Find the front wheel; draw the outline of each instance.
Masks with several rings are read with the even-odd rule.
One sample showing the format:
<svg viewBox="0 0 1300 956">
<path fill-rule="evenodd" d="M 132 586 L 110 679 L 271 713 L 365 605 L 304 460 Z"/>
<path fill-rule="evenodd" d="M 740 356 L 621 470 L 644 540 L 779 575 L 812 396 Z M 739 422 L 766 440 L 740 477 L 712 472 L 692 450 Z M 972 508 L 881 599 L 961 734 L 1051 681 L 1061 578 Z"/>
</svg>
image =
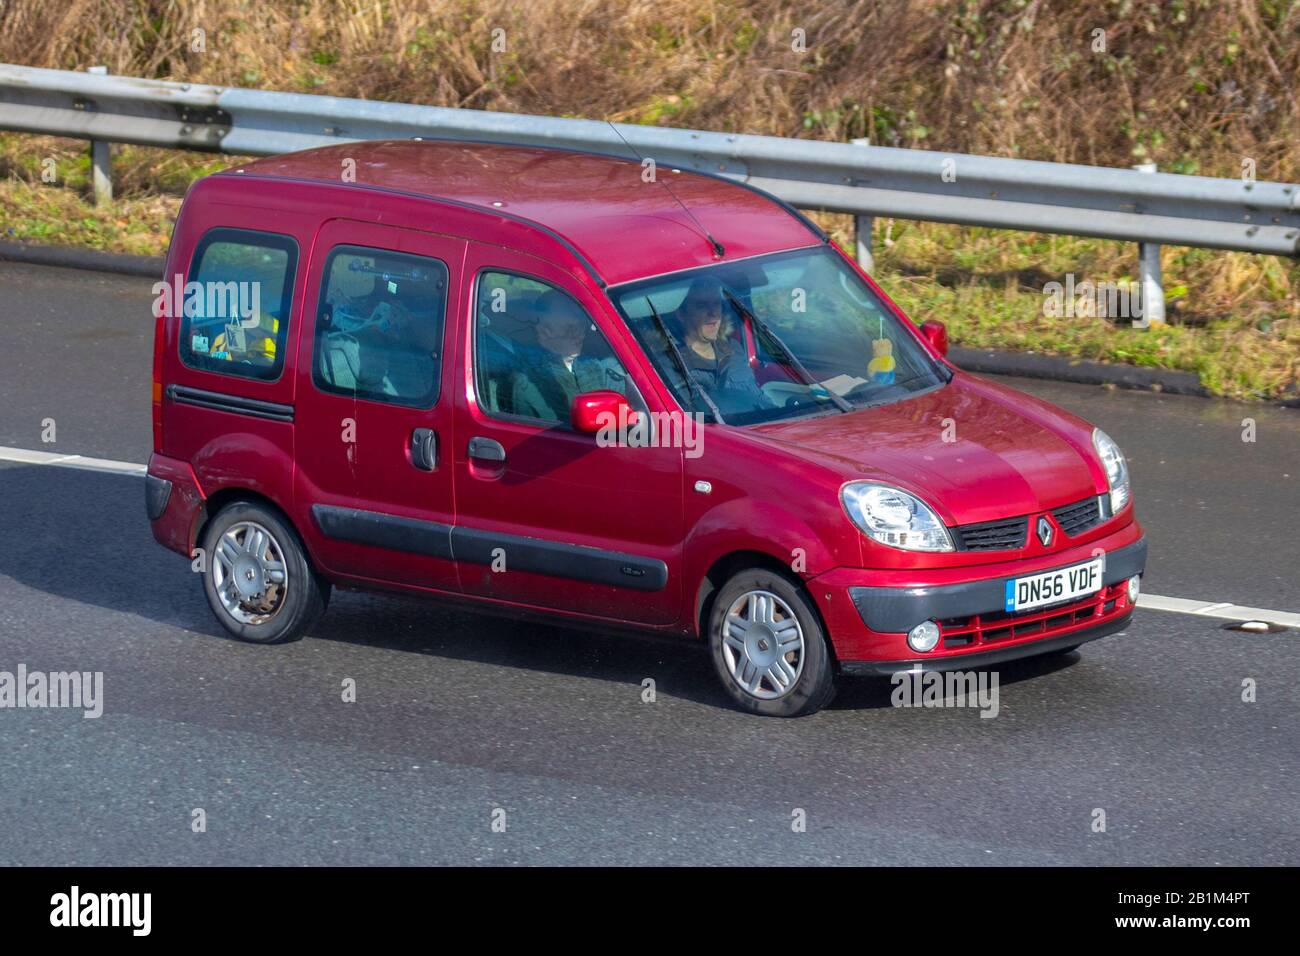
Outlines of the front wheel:
<svg viewBox="0 0 1300 956">
<path fill-rule="evenodd" d="M 284 643 L 301 638 L 322 615 L 328 602 L 329 588 L 315 573 L 295 532 L 274 510 L 253 502 L 239 501 L 226 506 L 207 524 L 200 544 L 206 557 L 204 590 L 213 613 L 226 630 L 242 640 L 262 644 Z"/>
<path fill-rule="evenodd" d="M 802 590 L 779 573 L 760 568 L 743 570 L 728 580 L 715 598 L 707 630 L 714 666 L 728 694 L 743 710 L 766 716 L 794 717 L 813 714 L 831 701 L 835 691 L 834 671 L 823 629 L 816 612 Z"/>
</svg>

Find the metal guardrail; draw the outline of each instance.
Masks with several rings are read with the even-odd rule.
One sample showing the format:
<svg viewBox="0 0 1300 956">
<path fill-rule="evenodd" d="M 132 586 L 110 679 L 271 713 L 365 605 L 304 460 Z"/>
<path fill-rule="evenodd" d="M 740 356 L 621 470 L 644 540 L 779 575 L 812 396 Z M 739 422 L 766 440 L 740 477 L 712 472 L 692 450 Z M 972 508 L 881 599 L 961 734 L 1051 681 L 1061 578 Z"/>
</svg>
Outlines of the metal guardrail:
<svg viewBox="0 0 1300 956">
<path fill-rule="evenodd" d="M 800 208 L 856 214 L 861 222 L 880 216 L 1131 241 L 1145 244 L 1143 278 L 1148 281 L 1153 245 L 1170 244 L 1300 257 L 1300 185 L 1207 177 L 842 143 L 623 124 L 533 116 L 180 83 L 0 64 L 0 129 L 113 142 L 243 155 L 267 155 L 356 140 L 420 137 L 550 145 L 627 156 L 629 148 L 664 165 L 735 177 L 764 189 Z"/>
</svg>

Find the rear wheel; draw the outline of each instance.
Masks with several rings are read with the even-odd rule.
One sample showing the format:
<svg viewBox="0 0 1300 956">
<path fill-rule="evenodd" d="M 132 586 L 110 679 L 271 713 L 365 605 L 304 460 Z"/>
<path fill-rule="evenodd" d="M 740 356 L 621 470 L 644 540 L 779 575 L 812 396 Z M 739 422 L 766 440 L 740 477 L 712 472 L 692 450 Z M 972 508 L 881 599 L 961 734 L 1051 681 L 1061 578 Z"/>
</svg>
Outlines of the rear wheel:
<svg viewBox="0 0 1300 956">
<path fill-rule="evenodd" d="M 829 650 L 819 618 L 803 591 L 780 573 L 754 567 L 735 574 L 718 593 L 710 615 L 708 634 L 714 665 L 727 692 L 743 710 L 767 716 L 795 717 L 814 713 L 830 702 L 836 688 Z"/>
<path fill-rule="evenodd" d="M 316 623 L 328 604 L 329 586 L 316 575 L 297 536 L 276 511 L 256 503 L 241 501 L 225 506 L 207 525 L 200 545 L 206 556 L 204 590 L 214 614 L 225 629 L 242 640 L 263 644 L 283 643 L 299 639 Z"/>
</svg>

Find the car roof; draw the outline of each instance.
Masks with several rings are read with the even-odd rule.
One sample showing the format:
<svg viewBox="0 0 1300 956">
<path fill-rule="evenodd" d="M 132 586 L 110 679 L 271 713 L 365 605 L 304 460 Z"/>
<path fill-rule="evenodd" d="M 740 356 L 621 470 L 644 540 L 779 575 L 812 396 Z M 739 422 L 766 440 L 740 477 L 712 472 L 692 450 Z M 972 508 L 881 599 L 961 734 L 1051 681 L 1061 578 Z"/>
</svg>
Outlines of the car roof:
<svg viewBox="0 0 1300 956">
<path fill-rule="evenodd" d="M 348 143 L 261 159 L 218 175 L 249 175 L 340 184 L 347 159 L 355 162 L 355 188 L 401 192 L 481 208 L 485 213 L 514 217 L 560 237 L 578 253 L 603 283 L 610 284 L 824 242 L 825 235 L 803 215 L 771 196 L 733 180 L 663 167 L 655 168 L 655 180 L 647 183 L 640 160 L 545 147 L 444 141 L 389 140 Z M 719 242 L 725 252 L 719 258 L 703 230 Z"/>
</svg>

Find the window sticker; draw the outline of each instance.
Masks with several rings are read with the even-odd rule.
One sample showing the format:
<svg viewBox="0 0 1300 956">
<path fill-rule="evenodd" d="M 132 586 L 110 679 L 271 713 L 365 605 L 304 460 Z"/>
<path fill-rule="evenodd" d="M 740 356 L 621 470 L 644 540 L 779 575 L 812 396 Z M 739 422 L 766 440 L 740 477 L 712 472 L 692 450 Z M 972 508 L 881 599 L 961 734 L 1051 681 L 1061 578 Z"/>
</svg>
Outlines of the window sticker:
<svg viewBox="0 0 1300 956">
<path fill-rule="evenodd" d="M 206 335 L 194 334 L 192 337 L 192 351 L 200 353 L 208 353 L 210 346 L 209 339 Z"/>
</svg>

